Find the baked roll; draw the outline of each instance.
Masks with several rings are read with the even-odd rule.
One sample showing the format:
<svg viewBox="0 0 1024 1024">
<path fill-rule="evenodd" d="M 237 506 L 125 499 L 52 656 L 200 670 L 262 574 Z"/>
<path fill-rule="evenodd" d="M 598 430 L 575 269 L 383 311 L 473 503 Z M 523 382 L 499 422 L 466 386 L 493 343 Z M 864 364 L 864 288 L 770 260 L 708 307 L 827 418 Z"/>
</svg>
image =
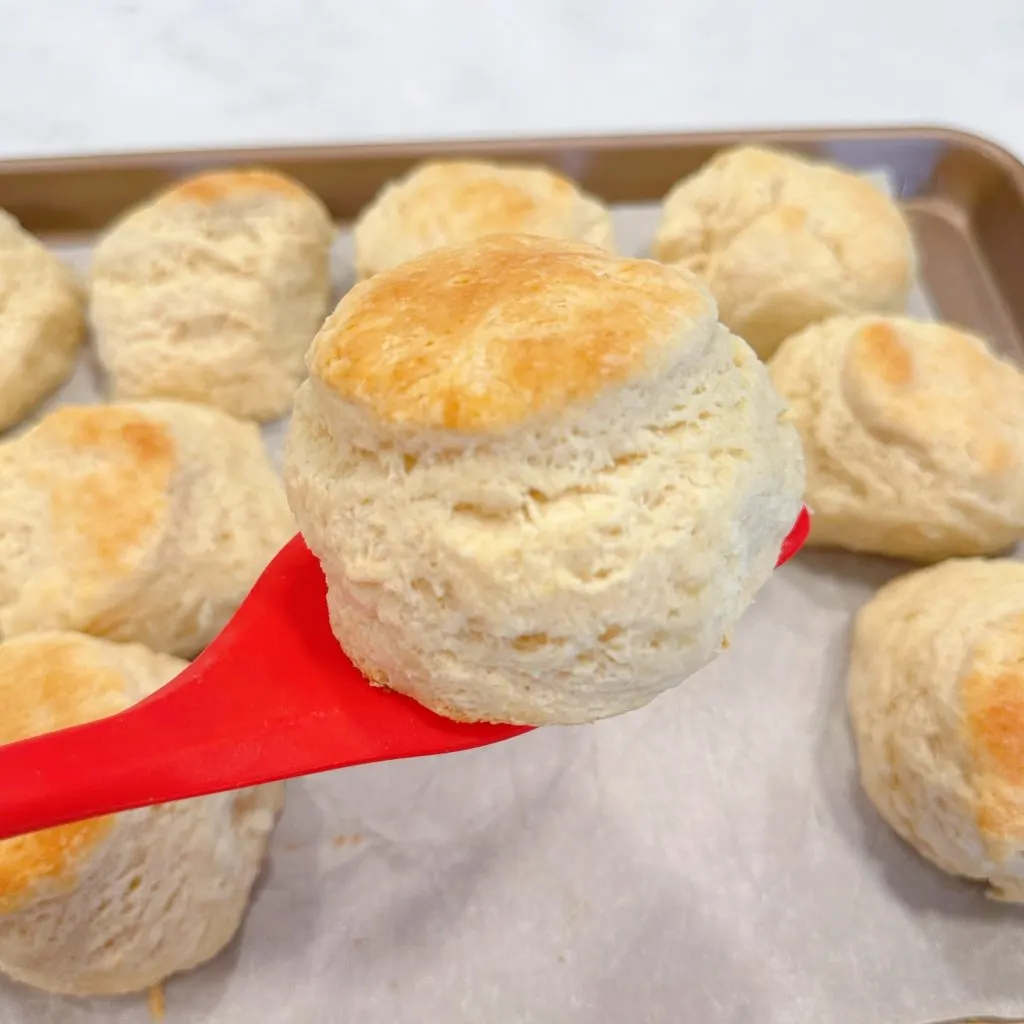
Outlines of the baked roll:
<svg viewBox="0 0 1024 1024">
<path fill-rule="evenodd" d="M 386 186 L 354 224 L 356 272 L 363 279 L 437 247 L 468 242 L 493 233 L 520 233 L 588 242 L 609 249 L 614 249 L 613 233 L 609 212 L 599 200 L 582 192 L 572 181 L 546 168 L 478 162 L 439 161 L 422 164 L 401 179 Z"/>
<path fill-rule="evenodd" d="M 768 366 L 774 385 L 789 403 L 791 420 L 801 435 L 807 459 L 807 503 L 813 514 L 809 543 L 928 562 L 955 556 L 999 553 L 1024 537 L 1024 373 L 996 357 L 981 339 L 951 326 L 899 318 L 835 318 L 787 339 Z"/>
<path fill-rule="evenodd" d="M 622 259 L 592 245 L 526 236 L 493 236 L 467 245 L 437 249 L 361 283 L 344 298 L 317 336 L 307 357 L 312 378 L 300 388 L 285 453 L 286 486 L 301 530 L 325 569 L 332 628 L 348 654 L 367 676 L 453 718 L 533 724 L 585 722 L 642 706 L 715 657 L 772 568 L 800 508 L 803 477 L 799 440 L 751 348 L 718 324 L 714 300 L 693 276 L 652 261 Z"/>
<path fill-rule="evenodd" d="M 0 431 L 16 425 L 56 390 L 72 374 L 84 336 L 85 324 L 83 292 L 70 271 L 60 260 L 24 230 L 12 216 L 0 210 Z"/>
<path fill-rule="evenodd" d="M 849 702 L 864 788 L 884 820 L 923 856 L 947 872 L 983 882 L 995 897 L 1024 903 L 1024 671 L 1024 564 L 1012 560 L 953 560 L 904 576 L 883 587 L 856 615 L 849 673 Z"/>
<path fill-rule="evenodd" d="M 19 981 L 51 992 L 82 996 L 112 995 L 144 989 L 179 971 L 193 967 L 216 955 L 237 932 L 283 800 L 283 785 L 274 784 L 101 817 L 0 841 L 0 969 Z M 187 663 L 136 644 L 123 645 L 67 631 L 23 635 L 0 643 L 0 743 L 8 743 L 115 714 L 140 701 L 179 673 Z"/>
<path fill-rule="evenodd" d="M 268 421 L 288 413 L 296 387 L 304 375 L 303 355 L 327 312 L 330 294 L 329 251 L 336 231 L 322 202 L 297 183 L 273 172 L 251 170 L 210 173 L 183 182 L 127 213 L 99 241 L 93 258 L 91 308 L 100 358 L 110 378 L 114 399 L 172 398 L 211 404 L 237 417 Z"/>
<path fill-rule="evenodd" d="M 762 359 L 768 359 L 784 338 L 814 323 L 836 315 L 904 311 L 916 266 L 911 232 L 897 204 L 869 180 L 837 167 L 758 147 L 740 147 L 720 153 L 696 173 L 682 180 L 666 196 L 653 250 L 657 259 L 677 264 L 700 275 L 715 296 L 723 323 L 749 342 Z"/>
<path fill-rule="evenodd" d="M 62 407 L 18 438 L 0 446 L 0 637 L 36 630 L 75 630 L 122 641 L 135 641 L 159 651 L 192 658 L 225 625 L 271 558 L 295 531 L 282 485 L 264 450 L 258 428 L 213 408 L 167 400 L 122 405 Z"/>
</svg>

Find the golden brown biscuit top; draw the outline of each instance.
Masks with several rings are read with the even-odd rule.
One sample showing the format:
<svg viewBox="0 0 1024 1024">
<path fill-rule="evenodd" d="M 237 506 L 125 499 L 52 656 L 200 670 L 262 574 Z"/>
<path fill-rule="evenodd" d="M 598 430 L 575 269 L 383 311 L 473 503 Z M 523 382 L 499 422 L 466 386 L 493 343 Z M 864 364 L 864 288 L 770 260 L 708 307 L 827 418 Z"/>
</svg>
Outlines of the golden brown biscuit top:
<svg viewBox="0 0 1024 1024">
<path fill-rule="evenodd" d="M 76 575 L 83 584 L 93 575 L 129 571 L 133 557 L 152 538 L 166 519 L 170 484 L 177 465 L 175 442 L 169 429 L 158 420 L 127 406 L 66 406 L 50 414 L 29 432 L 0 449 L 0 472 L 17 472 L 26 482 L 48 492 L 51 524 L 58 547 L 76 568 Z"/>
<path fill-rule="evenodd" d="M 841 382 L 848 402 L 866 427 L 887 438 L 930 448 L 941 446 L 960 450 L 987 473 L 1000 474 L 1012 469 L 1024 455 L 1024 373 L 995 357 L 981 340 L 949 326 L 897 318 L 868 318 L 861 323 L 847 344 Z"/>
<path fill-rule="evenodd" d="M 435 250 L 365 281 L 345 296 L 315 339 L 309 357 L 311 372 L 343 397 L 366 405 L 383 421 L 423 428 L 442 428 L 458 432 L 501 432 L 539 414 L 555 412 L 647 372 L 656 372 L 692 346 L 708 342 L 717 320 L 712 298 L 688 275 L 652 261 L 619 258 L 590 245 L 526 236 L 493 236 L 463 245 Z"/>
<path fill-rule="evenodd" d="M 127 706 L 122 675 L 103 663 L 89 649 L 89 639 L 72 634 L 39 634 L 16 637 L 0 645 L 0 743 L 13 742 L 117 713 Z M 114 820 L 110 815 L 0 841 L 0 913 L 9 913 L 21 906 L 33 887 L 44 882 L 49 893 L 74 886 L 76 867 L 111 830 Z"/>
<path fill-rule="evenodd" d="M 269 193 L 295 199 L 306 199 L 309 195 L 306 189 L 297 182 L 276 172 L 256 168 L 254 169 L 226 170 L 205 173 L 183 180 L 164 192 L 160 198 L 163 203 L 181 201 L 209 205 L 249 193 Z"/>
<path fill-rule="evenodd" d="M 408 231 L 430 235 L 438 230 L 438 221 L 443 218 L 443 231 L 449 243 L 457 243 L 490 234 L 515 232 L 545 234 L 554 232 L 550 222 L 561 215 L 577 198 L 577 189 L 571 181 L 545 168 L 505 166 L 468 161 L 464 162 L 431 162 L 421 166 L 392 192 L 392 198 L 400 201 L 409 216 L 403 220 Z"/>
<path fill-rule="evenodd" d="M 865 326 L 855 335 L 851 345 L 850 362 L 855 371 L 867 378 L 881 381 L 884 385 L 905 388 L 913 383 L 913 362 L 911 354 L 892 325 L 884 321 L 873 321 Z"/>
<path fill-rule="evenodd" d="M 976 811 L 978 828 L 992 839 L 1018 844 L 1024 840 L 1024 614 L 1017 613 L 989 626 L 972 652 L 961 690 L 977 805 Z"/>
</svg>

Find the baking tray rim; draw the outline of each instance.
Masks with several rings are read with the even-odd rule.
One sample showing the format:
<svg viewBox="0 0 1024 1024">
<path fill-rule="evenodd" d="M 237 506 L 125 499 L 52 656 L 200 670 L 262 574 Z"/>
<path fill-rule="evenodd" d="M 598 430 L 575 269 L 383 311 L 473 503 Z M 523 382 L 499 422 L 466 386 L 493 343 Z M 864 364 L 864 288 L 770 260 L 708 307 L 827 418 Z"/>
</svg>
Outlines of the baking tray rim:
<svg viewBox="0 0 1024 1024">
<path fill-rule="evenodd" d="M 149 149 L 35 157 L 0 158 L 0 174 L 142 169 L 171 162 L 200 160 L 213 164 L 258 163 L 286 157 L 291 160 L 332 158 L 336 160 L 425 158 L 443 153 L 477 152 L 498 155 L 541 149 L 604 150 L 630 148 L 657 150 L 683 145 L 716 147 L 744 142 L 785 145 L 826 141 L 921 141 L 944 142 L 973 150 L 1004 166 L 1024 193 L 1024 161 L 1003 144 L 967 129 L 938 125 L 902 125 L 871 125 L 785 128 L 738 128 L 669 132 L 613 133 L 494 137 L 439 138 L 410 141 L 323 143 L 298 145 L 286 144 L 213 148 Z"/>
</svg>

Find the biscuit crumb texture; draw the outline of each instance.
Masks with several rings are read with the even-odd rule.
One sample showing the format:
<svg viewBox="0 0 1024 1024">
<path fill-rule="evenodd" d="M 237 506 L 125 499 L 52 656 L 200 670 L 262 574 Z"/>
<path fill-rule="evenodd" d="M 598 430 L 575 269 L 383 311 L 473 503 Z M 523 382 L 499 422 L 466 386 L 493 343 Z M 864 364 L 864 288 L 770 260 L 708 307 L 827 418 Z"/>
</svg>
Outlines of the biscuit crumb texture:
<svg viewBox="0 0 1024 1024">
<path fill-rule="evenodd" d="M 80 996 L 116 994 L 144 990 L 217 954 L 236 933 L 283 801 L 283 785 L 276 784 L 107 816 L 0 841 L 0 970 L 20 981 L 51 992 Z M 147 696 L 184 669 L 187 663 L 136 644 L 122 645 L 76 633 L 40 631 L 0 642 L 0 744 L 116 714 Z"/>
<path fill-rule="evenodd" d="M 153 401 L 122 405 L 65 406 L 48 415 L 28 432 L 0 446 L 0 636 L 47 629 L 75 630 L 116 640 L 140 642 L 155 650 L 191 658 L 225 625 L 265 566 L 295 530 L 284 491 L 264 449 L 257 427 L 209 407 L 171 401 Z"/>
<path fill-rule="evenodd" d="M 783 538 L 798 515 L 803 478 L 799 441 L 761 364 L 747 345 L 718 324 L 712 298 L 694 277 L 651 261 L 622 260 L 590 245 L 514 236 L 436 251 L 361 284 L 343 301 L 310 349 L 311 379 L 300 388 L 286 451 L 286 486 L 303 534 L 325 568 L 332 625 L 341 645 L 367 676 L 453 718 L 534 724 L 584 722 L 638 708 L 710 661 L 772 570 Z"/>
<path fill-rule="evenodd" d="M 717 299 L 722 322 L 750 343 L 760 356 L 766 360 L 787 336 L 831 316 L 904 312 L 917 262 L 911 232 L 897 204 L 878 187 L 858 174 L 830 165 L 759 147 L 740 147 L 718 154 L 702 169 L 678 183 L 666 197 L 652 252 L 660 260 L 678 264 L 702 277 Z"/>
<path fill-rule="evenodd" d="M 807 503 L 813 513 L 809 543 L 923 561 L 1002 552 L 1024 537 L 1024 373 L 994 355 L 982 339 L 951 326 L 899 318 L 837 318 L 809 328 L 784 342 L 768 366 L 774 385 L 789 404 L 789 416 L 802 437 L 807 464 Z"/>
<path fill-rule="evenodd" d="M 597 199 L 581 191 L 572 181 L 544 167 L 505 165 L 476 161 L 433 161 L 415 167 L 408 175 L 386 186 L 354 224 L 355 255 L 358 277 L 365 278 L 436 248 L 470 242 L 487 235 L 515 233 L 582 241 L 611 250 L 615 246 L 609 210 Z"/>
<path fill-rule="evenodd" d="M 294 391 L 304 375 L 303 355 L 326 314 L 330 296 L 329 251 L 336 231 L 324 206 L 314 195 L 285 177 L 266 171 L 225 171 L 186 180 L 125 215 L 101 238 L 94 252 L 91 295 L 98 350 L 116 399 L 172 398 L 212 404 L 236 416 L 264 421 L 280 418 L 289 411 Z"/>
<path fill-rule="evenodd" d="M 995 898 L 1024 903 L 1024 564 L 1012 560 L 954 560 L 901 577 L 881 589 L 859 612 L 854 629 L 849 677 L 849 700 L 864 788 L 885 821 L 925 857 L 949 873 L 984 882 Z"/>
<path fill-rule="evenodd" d="M 72 374 L 85 331 L 84 296 L 71 271 L 39 242 L 21 228 L 16 219 L 0 209 L 0 431 L 16 425 L 57 389 Z"/>
</svg>

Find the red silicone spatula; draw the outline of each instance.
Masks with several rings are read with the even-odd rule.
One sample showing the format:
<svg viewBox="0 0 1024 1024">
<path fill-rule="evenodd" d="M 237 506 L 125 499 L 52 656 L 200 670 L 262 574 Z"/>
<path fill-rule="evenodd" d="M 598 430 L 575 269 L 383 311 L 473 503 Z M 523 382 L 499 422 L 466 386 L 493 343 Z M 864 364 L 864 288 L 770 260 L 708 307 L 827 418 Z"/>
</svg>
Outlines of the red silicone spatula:
<svg viewBox="0 0 1024 1024">
<path fill-rule="evenodd" d="M 325 582 L 318 562 L 298 536 L 275 557 L 224 631 L 184 672 L 146 700 L 116 716 L 0 747 L 0 839 L 107 813 L 363 763 L 458 751 L 504 740 L 529 730 L 522 726 L 458 723 L 434 714 L 407 697 L 370 685 L 344 654 L 330 630 L 326 609 Z M 793 556 L 806 539 L 809 523 L 805 509 L 782 547 L 779 564 Z"/>
</svg>

